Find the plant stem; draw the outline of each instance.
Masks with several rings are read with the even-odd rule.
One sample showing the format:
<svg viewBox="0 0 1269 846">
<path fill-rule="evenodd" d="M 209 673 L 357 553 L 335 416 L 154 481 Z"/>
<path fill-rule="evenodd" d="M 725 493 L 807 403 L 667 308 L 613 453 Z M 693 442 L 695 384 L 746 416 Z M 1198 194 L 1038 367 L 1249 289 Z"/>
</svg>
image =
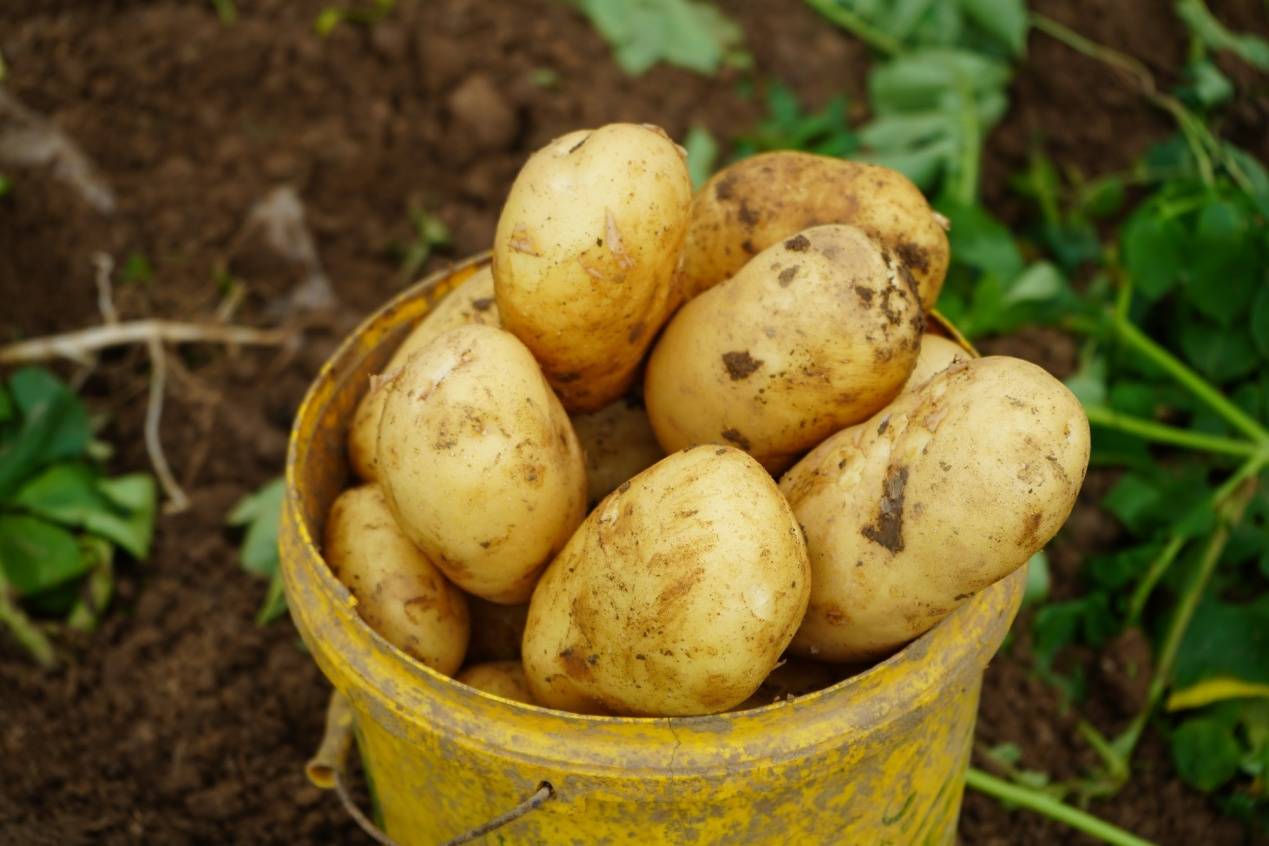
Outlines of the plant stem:
<svg viewBox="0 0 1269 846">
<path fill-rule="evenodd" d="M 870 24 L 862 17 L 830 0 L 805 0 L 810 6 L 830 21 L 848 31 L 875 49 L 889 56 L 895 56 L 901 52 L 902 46 L 898 41 Z"/>
<path fill-rule="evenodd" d="M 1059 22 L 1044 15 L 1033 13 L 1029 18 L 1035 28 L 1082 54 L 1123 71 L 1135 78 L 1147 99 L 1174 118 L 1191 148 L 1204 183 L 1210 185 L 1214 182 L 1211 158 L 1207 148 L 1218 154 L 1223 154 L 1219 145 L 1198 119 L 1176 98 L 1159 92 L 1152 74 L 1144 64 L 1132 56 L 1097 43 Z"/>
<path fill-rule="evenodd" d="M 1257 455 L 1262 450 L 1255 444 L 1248 441 L 1223 437 L 1171 426 L 1146 419 L 1120 413 L 1113 409 L 1101 406 L 1092 406 L 1085 409 L 1090 423 L 1107 428 L 1115 429 L 1133 434 L 1145 440 L 1207 452 L 1246 457 Z"/>
<path fill-rule="evenodd" d="M 0 574 L 0 626 L 7 627 L 18 641 L 42 668 L 50 669 L 56 666 L 57 660 L 52 644 L 44 634 L 28 616 L 22 611 L 2 574 Z"/>
<path fill-rule="evenodd" d="M 1150 595 L 1158 582 L 1170 567 L 1184 545 L 1186 539 L 1178 534 L 1172 534 L 1160 553 L 1152 561 L 1148 569 L 1135 588 L 1130 601 L 1127 617 L 1127 627 L 1138 625 Z"/>
<path fill-rule="evenodd" d="M 1228 541 L 1232 526 L 1238 522 L 1256 488 L 1254 477 L 1269 459 L 1265 454 L 1260 454 L 1243 465 L 1212 498 L 1218 513 L 1219 523 L 1208 539 L 1193 577 L 1181 595 L 1166 631 L 1149 687 L 1145 706 L 1114 744 L 1123 754 L 1123 770 L 1127 771 L 1129 762 L 1147 722 L 1161 700 L 1169 684 L 1179 650 L 1193 616 Z"/>
<path fill-rule="evenodd" d="M 1206 403 L 1232 426 L 1241 431 L 1262 447 L 1269 447 L 1269 433 L 1256 421 L 1229 400 L 1217 389 L 1163 347 L 1152 340 L 1130 321 L 1116 315 L 1113 319 L 1114 329 L 1122 340 L 1169 374 L 1184 387 Z"/>
<path fill-rule="evenodd" d="M 956 182 L 952 189 L 953 194 L 964 207 L 974 206 L 977 198 L 981 151 L 982 147 L 982 131 L 975 106 L 972 84 L 957 72 L 956 79 L 956 89 L 961 100 L 960 117 L 963 140 Z"/>
<path fill-rule="evenodd" d="M 971 767 L 966 774 L 966 786 L 1002 801 L 1011 803 L 1051 818 L 1113 846 L 1153 846 L 1151 843 L 1083 811 L 1074 808 L 1042 792 L 1009 783 Z"/>
</svg>

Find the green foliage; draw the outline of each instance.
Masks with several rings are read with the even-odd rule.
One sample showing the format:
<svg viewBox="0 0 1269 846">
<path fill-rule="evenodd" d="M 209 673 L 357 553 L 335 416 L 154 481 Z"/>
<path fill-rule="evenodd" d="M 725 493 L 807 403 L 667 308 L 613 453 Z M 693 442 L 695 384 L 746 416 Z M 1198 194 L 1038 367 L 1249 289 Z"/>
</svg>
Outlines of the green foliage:
<svg viewBox="0 0 1269 846">
<path fill-rule="evenodd" d="M 5 606 L 0 618 L 43 663 L 51 661 L 50 650 L 27 642 L 32 632 L 18 631 L 26 617 L 17 605 L 63 618 L 80 628 L 91 628 L 109 596 L 115 547 L 142 561 L 148 556 L 153 534 L 157 497 L 153 478 L 146 474 L 106 477 L 94 456 L 91 425 L 85 407 L 64 384 L 46 370 L 30 368 L 15 372 L 0 389 L 0 604 Z M 96 607 L 87 608 L 79 589 L 85 577 L 90 579 L 88 595 L 98 597 Z"/>
<path fill-rule="evenodd" d="M 988 54 L 1018 56 L 1024 51 L 1028 25 L 1026 4 L 1021 0 L 875 0 L 810 0 L 809 4 L 831 20 L 851 31 L 884 52 L 892 53 L 924 46 L 966 46 Z"/>
<path fill-rule="evenodd" d="M 11 191 L 12 187 L 12 183 L 10 179 L 4 175 L 0 173 L 0 198 L 7 196 Z"/>
<path fill-rule="evenodd" d="M 285 490 L 284 479 L 278 478 L 267 483 L 256 491 L 242 498 L 227 517 L 227 521 L 231 526 L 246 527 L 240 551 L 240 561 L 244 570 L 269 580 L 266 597 L 257 615 L 257 622 L 262 624 L 270 622 L 286 611 L 286 604 L 280 570 L 280 561 L 278 549 L 278 535 Z"/>
<path fill-rule="evenodd" d="M 437 248 L 449 246 L 451 242 L 451 234 L 445 222 L 420 206 L 412 206 L 409 213 L 413 236 L 412 240 L 405 245 L 396 247 L 395 251 L 398 255 L 401 275 L 408 280 L 413 280 L 419 273 Z"/>
<path fill-rule="evenodd" d="M 329 6 L 322 9 L 314 20 L 314 30 L 321 37 L 327 36 L 343 22 L 370 26 L 377 23 L 393 11 L 396 0 L 371 0 L 370 4 L 350 7 Z"/>
<path fill-rule="evenodd" d="M 689 130 L 684 141 L 684 147 L 687 152 L 687 164 L 693 187 L 698 189 L 714 171 L 719 155 L 718 143 L 708 129 L 695 123 Z"/>
<path fill-rule="evenodd" d="M 734 158 L 739 159 L 758 153 L 786 149 L 802 150 L 822 155 L 844 157 L 853 153 L 859 146 L 857 136 L 848 124 L 846 99 L 840 96 L 832 99 L 818 113 L 804 113 L 795 94 L 788 88 L 778 83 L 770 83 L 766 90 L 768 114 L 753 130 L 736 138 Z"/>
<path fill-rule="evenodd" d="M 142 252 L 134 251 L 129 254 L 121 270 L 120 281 L 124 283 L 147 284 L 153 280 L 153 269 L 147 257 Z"/>
<path fill-rule="evenodd" d="M 1263 38 L 1247 34 L 1236 34 L 1227 29 L 1210 11 L 1202 0 L 1177 0 L 1175 5 L 1177 14 L 1186 24 L 1196 39 L 1212 50 L 1227 50 L 1260 70 L 1269 71 L 1269 43 Z"/>
<path fill-rule="evenodd" d="M 234 0 L 210 0 L 221 24 L 227 26 L 234 24 L 237 20 L 237 8 Z"/>
<path fill-rule="evenodd" d="M 713 74 L 723 65 L 746 67 L 751 61 L 743 49 L 743 33 L 738 25 L 709 3 L 698 0 L 571 0 L 612 47 L 616 61 L 628 75 L 637 76 L 659 63 L 663 62 L 707 75 Z"/>
</svg>

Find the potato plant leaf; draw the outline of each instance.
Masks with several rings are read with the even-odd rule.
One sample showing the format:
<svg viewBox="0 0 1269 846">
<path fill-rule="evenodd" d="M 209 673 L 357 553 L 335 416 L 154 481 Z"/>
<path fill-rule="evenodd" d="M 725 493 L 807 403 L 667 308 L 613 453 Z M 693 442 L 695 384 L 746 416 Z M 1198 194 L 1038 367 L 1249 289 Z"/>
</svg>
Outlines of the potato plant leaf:
<svg viewBox="0 0 1269 846">
<path fill-rule="evenodd" d="M 284 479 L 278 478 L 242 498 L 227 517 L 227 522 L 234 526 L 245 526 L 246 530 L 240 550 L 240 561 L 244 570 L 271 580 L 268 592 L 257 619 L 262 623 L 272 621 L 286 609 L 285 597 L 282 591 L 278 545 L 278 532 L 285 490 Z"/>
<path fill-rule="evenodd" d="M 66 529 L 39 518 L 23 514 L 0 512 L 0 566 L 3 570 L 5 579 L 19 596 L 31 596 L 63 584 L 85 573 L 93 563 L 83 556 L 74 535 Z"/>
<path fill-rule="evenodd" d="M 1228 604 L 1209 597 L 1200 602 L 1178 652 L 1173 679 L 1174 685 L 1182 688 L 1191 686 L 1203 680 L 1218 677 L 1227 677 L 1255 684 L 1269 684 L 1269 594 L 1244 605 Z"/>
<path fill-rule="evenodd" d="M 700 0 L 574 0 L 574 4 L 592 23 L 613 48 L 616 61 L 628 75 L 639 76 L 661 61 L 703 74 L 714 74 L 726 60 L 746 63 L 741 49 L 743 34 L 739 26 L 712 5 Z"/>
<path fill-rule="evenodd" d="M 1187 24 L 1194 36 L 1211 48 L 1217 50 L 1228 50 L 1262 71 L 1269 71 L 1269 43 L 1263 38 L 1254 35 L 1233 33 L 1210 12 L 1203 0 L 1178 0 L 1176 7 L 1177 15 Z"/>
<path fill-rule="evenodd" d="M 1020 55 L 1024 50 L 1028 21 L 1025 0 L 831 0 L 826 5 L 835 6 L 904 49 L 931 46 L 965 46 L 1008 55 Z M 815 3 L 816 8 L 826 4 Z M 820 10 L 828 16 L 829 10 Z"/>
<path fill-rule="evenodd" d="M 687 152 L 687 164 L 693 187 L 698 188 L 711 176 L 715 169 L 719 153 L 718 143 L 708 129 L 699 124 L 694 124 L 689 130 L 684 141 L 684 147 Z"/>
<path fill-rule="evenodd" d="M 35 368 L 17 371 L 9 380 L 9 391 L 20 420 L 18 430 L 0 445 L 0 501 L 8 496 L 32 473 L 47 463 L 79 457 L 86 449 L 91 437 L 88 415 L 83 406 L 70 390 L 47 371 Z"/>
<path fill-rule="evenodd" d="M 1186 720 L 1172 733 L 1171 742 L 1172 759 L 1179 775 L 1187 784 L 1201 791 L 1212 791 L 1224 785 L 1237 773 L 1242 754 L 1232 726 L 1223 721 L 1207 716 L 1202 716 Z"/>
<path fill-rule="evenodd" d="M 12 504 L 30 513 L 67 526 L 81 528 L 111 541 L 139 560 L 148 556 L 155 515 L 156 493 L 153 479 L 145 473 L 104 481 L 89 465 L 75 462 L 52 465 L 28 481 L 12 498 Z"/>
</svg>

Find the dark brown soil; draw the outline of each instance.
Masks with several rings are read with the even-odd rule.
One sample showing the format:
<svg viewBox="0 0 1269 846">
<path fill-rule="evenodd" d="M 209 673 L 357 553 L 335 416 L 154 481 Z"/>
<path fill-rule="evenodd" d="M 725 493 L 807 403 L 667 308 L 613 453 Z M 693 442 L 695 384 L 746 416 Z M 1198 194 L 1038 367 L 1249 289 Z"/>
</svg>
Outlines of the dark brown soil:
<svg viewBox="0 0 1269 846">
<path fill-rule="evenodd" d="M 9 0 L 0 11 L 0 48 L 8 68 L 5 89 L 67 133 L 94 160 L 119 199 L 117 213 L 104 217 L 46 171 L 8 170 L 14 188 L 0 206 L 0 339 L 35 336 L 99 323 L 92 255 L 145 255 L 153 278 L 117 284 L 115 299 L 124 318 L 213 319 L 226 269 L 249 286 L 235 321 L 263 324 L 276 319 L 297 276 L 292 267 L 241 255 L 239 231 L 251 205 L 277 185 L 293 185 L 342 308 L 309 328 L 300 347 L 280 352 L 191 348 L 174 357 L 162 432 L 169 458 L 194 499 L 189 512 L 162 518 L 152 560 L 122 568 L 116 602 L 100 633 L 68 646 L 69 663 L 57 673 L 37 672 L 0 639 L 0 843 L 361 843 L 334 799 L 309 788 L 300 770 L 319 736 L 327 688 L 287 621 L 260 629 L 252 620 L 264 586 L 241 571 L 223 517 L 238 497 L 281 471 L 289 419 L 306 385 L 344 331 L 404 283 L 391 245 L 409 241 L 411 208 L 427 209 L 451 227 L 454 244 L 428 267 L 488 247 L 502 196 L 526 152 L 568 129 L 619 119 L 660 123 L 678 138 L 696 121 L 725 139 L 750 126 L 761 108 L 739 94 L 734 73 L 713 81 L 664 67 L 632 81 L 616 68 L 603 41 L 566 4 L 552 0 L 398 0 L 396 11 L 374 27 L 344 24 L 323 40 L 312 29 L 324 0 L 241 2 L 238 22 L 221 25 L 210 3 L 112 0 Z M 1091 174 L 1124 166 L 1170 127 L 1111 72 L 1037 35 L 1014 87 L 1014 111 L 992 138 L 985 164 L 985 195 L 1013 221 L 1020 212 L 1005 186 L 1037 137 L 1055 158 Z M 746 28 L 760 75 L 784 79 L 814 107 L 844 90 L 859 100 L 869 53 L 798 3 L 726 2 Z M 1089 761 L 1053 692 L 1030 676 L 1024 636 L 988 670 L 980 741 L 1019 743 L 1027 767 L 1072 777 Z M 1240 831 L 1173 778 L 1159 738 L 1147 736 L 1131 787 L 1093 810 L 1163 843 L 1238 843 Z M 1172 80 L 1186 47 L 1179 25 L 1152 0 L 1058 0 L 1037 4 L 1096 38 L 1142 57 L 1164 82 Z M 120 448 L 113 464 L 121 471 L 148 467 L 140 437 L 147 369 L 142 352 L 107 354 L 85 387 L 95 409 L 110 415 L 105 436 Z M 1064 829 L 971 794 L 961 826 L 966 844 L 1083 843 Z M 1081 556 L 1115 541 L 1114 527 L 1085 503 L 1054 554 L 1056 590 L 1072 591 Z M 1061 335 L 1033 334 L 997 343 L 1059 371 L 1070 370 L 1075 351 Z M 1108 679 L 1094 690 L 1091 712 L 1108 730 L 1122 716 L 1116 702 L 1132 692 L 1114 681 L 1116 660 L 1086 656 Z M 1250 99 L 1235 109 L 1234 128 L 1250 145 L 1264 129 L 1265 103 Z M 1265 28 L 1264 6 L 1249 0 L 1212 6 L 1239 28 Z"/>
</svg>

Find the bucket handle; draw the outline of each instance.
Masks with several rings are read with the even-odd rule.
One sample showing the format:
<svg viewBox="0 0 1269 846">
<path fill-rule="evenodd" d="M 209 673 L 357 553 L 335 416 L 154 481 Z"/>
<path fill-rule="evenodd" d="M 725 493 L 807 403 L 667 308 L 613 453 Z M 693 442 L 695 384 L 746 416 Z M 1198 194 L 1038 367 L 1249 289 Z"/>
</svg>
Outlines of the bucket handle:
<svg viewBox="0 0 1269 846">
<path fill-rule="evenodd" d="M 318 749 L 306 765 L 306 775 L 312 784 L 322 790 L 334 789 L 346 811 L 366 834 L 383 846 L 400 846 L 377 826 L 356 804 L 348 790 L 345 782 L 347 757 L 353 741 L 353 715 L 351 705 L 347 697 L 337 690 L 332 693 L 328 706 L 323 737 Z M 540 807 L 556 795 L 550 782 L 542 781 L 532 795 L 513 808 L 462 834 L 445 842 L 442 846 L 459 846 L 477 839 L 511 822 Z"/>
</svg>

